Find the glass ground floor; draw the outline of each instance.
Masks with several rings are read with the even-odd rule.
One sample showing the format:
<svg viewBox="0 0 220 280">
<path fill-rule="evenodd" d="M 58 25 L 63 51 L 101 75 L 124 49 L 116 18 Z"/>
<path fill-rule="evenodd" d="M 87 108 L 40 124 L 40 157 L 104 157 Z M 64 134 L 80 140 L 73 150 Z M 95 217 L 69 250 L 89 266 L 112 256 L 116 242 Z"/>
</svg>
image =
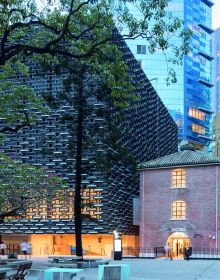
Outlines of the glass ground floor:
<svg viewBox="0 0 220 280">
<path fill-rule="evenodd" d="M 60 255 L 67 255 L 74 254 L 75 248 L 75 234 L 28 234 L 24 235 L 20 234 L 14 235 L 3 235 L 1 236 L 8 249 L 8 252 L 17 251 L 21 248 L 19 248 L 20 243 L 25 242 L 32 244 L 32 255 L 37 256 Z M 113 234 L 82 234 L 82 242 L 85 255 L 111 257 L 112 252 L 113 248 Z M 139 237 L 135 235 L 122 235 L 122 248 L 135 248 L 139 247 Z"/>
<path fill-rule="evenodd" d="M 184 254 L 186 248 L 191 247 L 190 239 L 189 238 L 185 233 L 179 232 L 174 232 L 176 233 L 172 233 L 167 240 L 166 245 L 169 245 L 170 247 L 171 256 L 175 258 L 183 258 L 185 254 L 185 252 Z"/>
</svg>

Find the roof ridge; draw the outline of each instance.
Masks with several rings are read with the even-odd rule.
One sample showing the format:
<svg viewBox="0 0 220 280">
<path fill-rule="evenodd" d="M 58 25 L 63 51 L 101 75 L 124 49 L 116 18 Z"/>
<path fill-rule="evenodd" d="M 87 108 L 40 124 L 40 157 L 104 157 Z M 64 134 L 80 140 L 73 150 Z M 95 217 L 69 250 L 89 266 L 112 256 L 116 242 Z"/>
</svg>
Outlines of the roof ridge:
<svg viewBox="0 0 220 280">
<path fill-rule="evenodd" d="M 139 164 L 138 168 L 141 169 L 153 168 L 157 168 L 175 166 L 184 166 L 188 165 L 190 166 L 195 165 L 199 165 L 219 163 L 220 165 L 220 159 L 219 157 L 215 157 L 211 155 L 205 153 L 201 151 L 185 150 L 181 151 L 178 151 L 174 153 L 167 155 L 161 156 L 163 157 L 158 158 Z"/>
</svg>

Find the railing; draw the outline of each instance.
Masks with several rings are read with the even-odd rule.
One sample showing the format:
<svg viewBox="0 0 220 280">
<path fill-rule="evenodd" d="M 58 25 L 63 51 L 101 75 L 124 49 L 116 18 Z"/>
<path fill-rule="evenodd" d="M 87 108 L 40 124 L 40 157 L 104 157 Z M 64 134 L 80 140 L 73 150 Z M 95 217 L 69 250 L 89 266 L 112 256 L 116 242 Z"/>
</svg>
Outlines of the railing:
<svg viewBox="0 0 220 280">
<path fill-rule="evenodd" d="M 154 247 L 154 258 L 156 258 L 165 257 L 166 251 L 165 253 L 164 247 Z"/>
<path fill-rule="evenodd" d="M 164 247 L 145 248 L 137 247 L 123 247 L 122 252 L 122 256 L 125 257 L 135 257 L 158 258 L 165 257 L 165 252 Z M 199 259 L 220 259 L 220 248 L 219 250 L 212 248 L 192 248 L 192 253 L 190 257 L 190 258 Z M 181 256 L 184 257 L 184 254 Z"/>
<path fill-rule="evenodd" d="M 106 256 L 106 252 L 104 248 L 101 248 L 101 256 Z"/>
<path fill-rule="evenodd" d="M 192 248 L 192 253 L 191 257 L 194 258 L 208 258 L 206 259 L 213 258 L 220 258 L 220 249 L 210 248 Z"/>
<path fill-rule="evenodd" d="M 122 250 L 122 255 L 125 257 L 139 257 L 139 248 L 127 247 L 123 247 Z"/>
<path fill-rule="evenodd" d="M 16 244 L 7 244 L 6 247 L 6 254 L 10 254 L 14 253 L 19 254 L 21 253 L 20 249 L 20 245 Z"/>
<path fill-rule="evenodd" d="M 138 257 L 157 258 L 164 257 L 165 255 L 164 247 L 153 247 L 149 248 L 141 247 L 133 247 L 129 246 L 131 247 L 123 247 L 122 249 L 122 253 L 123 257 Z M 220 249 L 218 250 L 214 248 L 192 248 L 192 253 L 191 258 L 203 259 L 207 259 L 216 258 L 220 259 Z M 7 244 L 6 250 L 5 254 L 13 254 L 11 253 L 21 254 L 20 248 L 20 244 Z M 42 255 L 46 255 L 45 249 L 42 246 L 40 249 L 40 254 Z M 105 256 L 106 254 L 105 249 L 101 247 L 101 255 Z M 54 251 L 52 250 L 51 254 L 54 254 Z"/>
<path fill-rule="evenodd" d="M 145 257 L 154 258 L 155 256 L 154 248 L 135 247 L 123 247 L 122 249 L 122 253 L 123 257 Z"/>
<path fill-rule="evenodd" d="M 44 255 L 45 257 L 46 253 L 45 255 L 45 249 L 42 247 L 40 247 L 40 255 Z M 43 251 L 43 254 L 42 253 Z"/>
</svg>

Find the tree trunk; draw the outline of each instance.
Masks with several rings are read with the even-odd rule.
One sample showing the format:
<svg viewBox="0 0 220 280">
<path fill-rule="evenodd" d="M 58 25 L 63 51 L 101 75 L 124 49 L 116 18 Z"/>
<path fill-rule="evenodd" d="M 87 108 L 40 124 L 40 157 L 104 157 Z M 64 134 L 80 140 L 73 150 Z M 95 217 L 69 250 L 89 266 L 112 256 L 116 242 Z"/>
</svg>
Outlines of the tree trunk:
<svg viewBox="0 0 220 280">
<path fill-rule="evenodd" d="M 77 141 L 76 146 L 76 164 L 75 169 L 76 173 L 75 182 L 74 208 L 74 214 L 76 245 L 76 255 L 83 258 L 82 249 L 82 225 L 81 204 L 81 197 L 82 167 L 82 158 L 83 136 L 83 114 L 84 116 L 83 107 L 84 103 L 83 90 L 83 72 L 82 70 L 80 74 L 79 72 L 79 80 L 77 98 L 78 96 L 78 112 L 76 137 Z"/>
</svg>

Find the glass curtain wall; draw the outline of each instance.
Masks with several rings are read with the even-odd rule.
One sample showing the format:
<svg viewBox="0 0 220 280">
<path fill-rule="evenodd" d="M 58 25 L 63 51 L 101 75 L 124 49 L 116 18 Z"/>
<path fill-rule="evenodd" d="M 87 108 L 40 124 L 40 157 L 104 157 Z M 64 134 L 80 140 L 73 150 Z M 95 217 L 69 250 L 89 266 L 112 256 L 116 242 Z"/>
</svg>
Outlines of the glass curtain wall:
<svg viewBox="0 0 220 280">
<path fill-rule="evenodd" d="M 188 56 L 185 57 L 184 66 L 185 93 L 184 100 L 185 98 L 184 107 L 184 112 L 186 127 L 186 138 L 198 144 L 198 146 L 208 145 L 211 138 L 210 124 L 211 112 L 211 93 L 212 83 L 211 79 L 212 75 L 211 68 L 211 62 L 213 59 L 211 51 L 212 36 L 211 21 L 211 9 L 212 3 L 208 1 L 194 0 L 187 0 L 185 3 L 185 25 L 193 31 L 193 35 L 191 41 L 191 51 Z"/>
<path fill-rule="evenodd" d="M 176 16 L 184 21 L 184 25 L 192 30 L 193 34 L 191 41 L 191 51 L 184 59 L 183 65 L 173 66 L 177 76 L 177 83 L 167 86 L 166 81 L 168 71 L 166 59 L 163 53 L 159 50 L 153 55 L 148 52 L 146 40 L 141 38 L 127 41 L 129 47 L 140 64 L 142 68 L 153 85 L 178 126 L 179 130 L 179 140 L 187 140 L 196 144 L 197 148 L 203 149 L 204 147 L 209 145 L 210 135 L 211 92 L 212 83 L 211 80 L 211 63 L 212 59 L 211 50 L 211 8 L 213 3 L 207 0 L 173 0 L 169 3 L 168 10 Z M 129 8 L 136 17 L 141 17 L 140 11 L 133 4 L 129 4 Z M 177 37 L 173 37 L 172 44 L 178 41 Z M 173 54 L 166 52 L 167 58 Z M 201 129 L 193 129 L 197 127 L 201 125 Z M 197 112 L 194 114 L 191 112 Z"/>
</svg>

